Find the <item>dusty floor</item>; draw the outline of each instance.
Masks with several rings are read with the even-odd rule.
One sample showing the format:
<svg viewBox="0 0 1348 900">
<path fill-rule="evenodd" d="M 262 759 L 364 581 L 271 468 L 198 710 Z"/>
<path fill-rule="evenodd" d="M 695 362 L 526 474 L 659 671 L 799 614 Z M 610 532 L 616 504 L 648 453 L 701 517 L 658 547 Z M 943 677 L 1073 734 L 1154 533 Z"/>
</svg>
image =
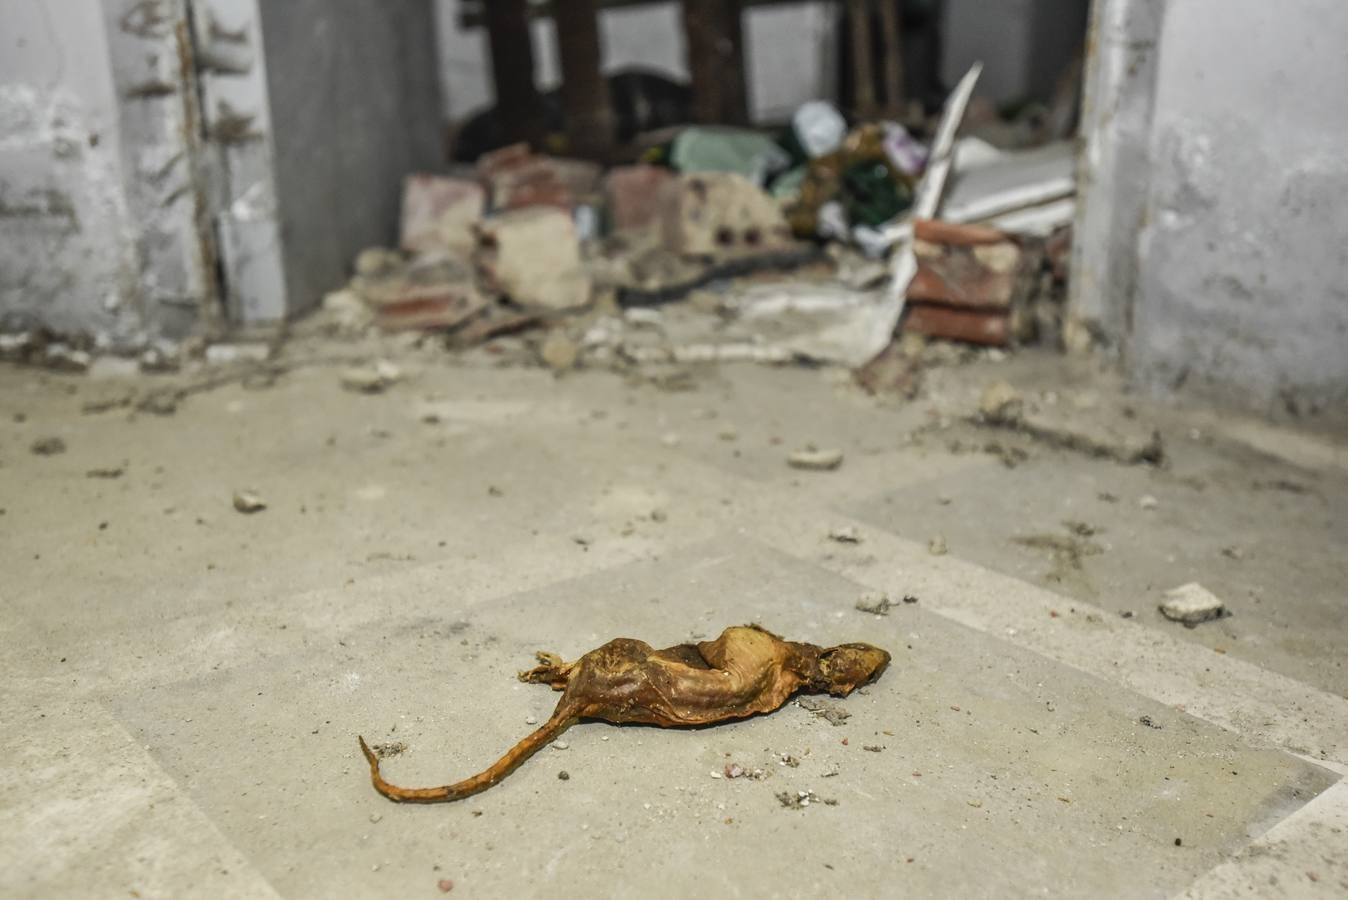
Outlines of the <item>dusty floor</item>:
<svg viewBox="0 0 1348 900">
<path fill-rule="evenodd" d="M 168 382 L 144 378 L 100 380 L 0 367 L 0 658 L 7 685 L 0 702 L 0 895 L 35 897 L 444 896 L 528 896 L 1310 896 L 1348 893 L 1348 598 L 1348 453 L 1330 437 L 1295 434 L 1196 409 L 1162 408 L 1124 397 L 1136 419 L 1158 423 L 1168 456 L 1164 466 L 1126 466 L 966 422 L 985 383 L 1002 377 L 1048 401 L 1120 400 L 1115 383 L 1086 364 L 1030 354 L 938 370 L 917 402 L 873 400 L 830 371 L 732 366 L 702 371 L 680 392 L 605 372 L 567 375 L 500 365 L 490 356 L 407 350 L 399 358 L 410 378 L 378 396 L 342 391 L 333 365 L 298 365 L 271 384 L 231 383 L 186 398 L 171 417 L 139 413 L 116 402 Z M 669 644 L 749 621 L 817 643 L 864 639 L 892 650 L 896 662 L 876 685 L 842 702 L 850 717 L 836 727 L 793 704 L 770 716 L 695 732 L 582 724 L 490 792 L 451 806 L 395 807 L 372 792 L 354 737 L 407 743 L 385 772 L 403 785 L 441 784 L 482 768 L 549 712 L 556 695 L 513 679 L 540 647 L 571 657 L 619 634 Z M 1156 612 L 1165 590 L 1196 580 L 1226 600 L 1232 616 L 1188 630 Z M 791 470 L 785 456 L 806 443 L 843 449 L 847 459 L 834 473 Z M 880 618 L 854 609 L 864 591 L 917 597 Z M 246 516 L 230 505 L 237 489 L 256 490 L 268 509 Z M 784 809 L 776 795 L 804 791 L 833 802 Z M 767 772 L 763 780 L 719 778 L 730 763 Z M 60 436 L 66 452 L 39 456 L 31 446 Z M 830 541 L 830 529 L 851 525 L 861 543 Z M 340 357 L 369 348 L 309 348 Z"/>
</svg>

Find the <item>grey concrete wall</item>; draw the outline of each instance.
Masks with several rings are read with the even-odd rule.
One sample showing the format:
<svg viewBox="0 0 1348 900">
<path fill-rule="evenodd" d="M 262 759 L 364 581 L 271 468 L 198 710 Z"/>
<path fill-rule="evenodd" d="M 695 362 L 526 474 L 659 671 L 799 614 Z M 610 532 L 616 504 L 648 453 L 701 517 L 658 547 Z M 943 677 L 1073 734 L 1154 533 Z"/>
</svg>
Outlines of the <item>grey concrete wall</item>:
<svg viewBox="0 0 1348 900">
<path fill-rule="evenodd" d="M 1348 4 L 1338 0 L 1170 0 L 1161 29 L 1149 147 L 1150 175 L 1145 181 L 1146 209 L 1137 247 L 1138 271 L 1128 363 L 1139 380 L 1162 389 L 1184 384 L 1265 412 L 1327 413 L 1348 419 L 1348 89 Z"/>
<path fill-rule="evenodd" d="M 434 16 L 431 0 L 290 0 L 260 4 L 269 98 L 277 196 L 285 253 L 290 312 L 311 308 L 343 281 L 354 255 L 367 246 L 396 241 L 401 179 L 410 171 L 442 168 L 445 155 Z"/>
<path fill-rule="evenodd" d="M 137 299 L 134 239 L 123 189 L 117 101 L 112 83 L 108 44 L 99 0 L 0 0 L 0 323 L 13 330 L 42 324 L 63 331 L 88 331 L 111 341 L 133 338 L 144 325 Z"/>
</svg>

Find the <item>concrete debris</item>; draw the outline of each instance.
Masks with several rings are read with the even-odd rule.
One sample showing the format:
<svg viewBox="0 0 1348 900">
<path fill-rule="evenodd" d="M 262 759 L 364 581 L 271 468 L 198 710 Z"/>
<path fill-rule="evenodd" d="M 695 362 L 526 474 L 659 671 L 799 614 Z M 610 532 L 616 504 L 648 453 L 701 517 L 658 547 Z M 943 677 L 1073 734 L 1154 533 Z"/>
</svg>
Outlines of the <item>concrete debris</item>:
<svg viewBox="0 0 1348 900">
<path fill-rule="evenodd" d="M 790 229 L 780 208 L 771 198 L 746 178 L 731 173 L 704 173 L 693 175 L 682 175 L 662 191 L 661 232 L 664 246 L 679 255 L 717 257 L 768 252 L 789 248 L 793 244 Z"/>
<path fill-rule="evenodd" d="M 475 244 L 474 228 L 482 219 L 486 206 L 486 190 L 476 180 L 414 173 L 404 180 L 399 244 L 402 249 L 410 254 L 443 253 L 450 251 L 469 252 Z M 361 271 L 360 260 L 356 267 L 359 274 L 378 274 Z"/>
<path fill-rule="evenodd" d="M 752 769 L 735 762 L 725 764 L 723 775 L 726 780 L 733 780 L 743 778 L 758 781 L 763 780 L 768 777 L 768 773 L 765 769 L 754 767 Z"/>
<path fill-rule="evenodd" d="M 787 463 L 791 468 L 809 471 L 830 471 L 838 469 L 844 460 L 844 455 L 842 451 L 837 449 L 821 449 L 811 446 L 791 453 L 787 458 Z"/>
<path fill-rule="evenodd" d="M 356 258 L 354 265 L 354 271 L 357 276 L 367 278 L 373 278 L 385 275 L 401 267 L 405 261 L 401 253 L 384 247 L 370 247 L 361 251 Z"/>
<path fill-rule="evenodd" d="M 1033 150 L 1009 153 L 997 151 L 983 163 L 965 167 L 956 171 L 940 211 L 942 220 L 954 223 L 985 222 L 993 226 L 1018 233 L 1047 236 L 1060 227 L 1071 223 L 1075 212 L 1075 181 L 1076 151 L 1072 141 L 1058 141 Z"/>
<path fill-rule="evenodd" d="M 253 514 L 266 509 L 268 504 L 255 492 L 250 490 L 241 490 L 234 493 L 232 502 L 235 510 L 245 514 Z"/>
<path fill-rule="evenodd" d="M 477 249 L 474 259 L 484 283 L 491 289 L 506 295 L 520 305 L 551 310 L 569 310 L 586 306 L 590 303 L 592 283 L 589 274 L 582 268 L 578 238 L 571 217 L 562 211 L 546 207 L 532 207 L 504 213 L 487 220 L 479 227 Z"/>
<path fill-rule="evenodd" d="M 369 365 L 348 367 L 340 373 L 340 384 L 346 389 L 354 392 L 370 394 L 382 393 L 403 378 L 400 367 L 386 360 L 381 360 Z"/>
<path fill-rule="evenodd" d="M 325 323 L 331 332 L 339 335 L 352 337 L 364 334 L 374 323 L 374 313 L 362 296 L 355 291 L 348 288 L 326 294 L 321 305 Z"/>
<path fill-rule="evenodd" d="M 1170 620 L 1180 622 L 1188 627 L 1194 627 L 1204 622 L 1220 618 L 1228 614 L 1224 602 L 1197 582 L 1191 582 L 1166 592 L 1166 600 L 1159 607 L 1162 614 Z"/>
<path fill-rule="evenodd" d="M 1021 420 L 1024 409 L 1023 399 L 1018 391 L 1005 381 L 992 382 L 984 389 L 980 401 L 980 415 L 989 423 L 1014 425 Z"/>
<path fill-rule="evenodd" d="M 262 343 L 217 343 L 207 346 L 205 353 L 205 360 L 208 365 L 227 365 L 243 362 L 258 363 L 267 361 L 272 356 L 272 350 L 270 345 Z"/>
<path fill-rule="evenodd" d="M 851 716 L 850 712 L 840 705 L 835 703 L 813 697 L 802 697 L 797 700 L 797 704 L 802 708 L 812 713 L 815 717 L 823 719 L 833 726 L 840 726 Z"/>
<path fill-rule="evenodd" d="M 932 537 L 928 543 L 928 551 L 930 555 L 937 556 L 945 556 L 948 552 L 948 546 L 944 535 L 939 534 Z"/>
<path fill-rule="evenodd" d="M 783 791 L 775 796 L 783 808 L 792 809 L 804 809 L 811 805 L 820 803 L 830 806 L 836 806 L 839 802 L 833 798 L 822 799 L 812 791 Z"/>
<path fill-rule="evenodd" d="M 30 445 L 30 449 L 33 454 L 41 456 L 53 456 L 65 453 L 67 449 L 65 441 L 59 437 L 52 436 L 37 439 Z"/>
<path fill-rule="evenodd" d="M 854 606 L 858 611 L 878 616 L 887 616 L 890 610 L 901 605 L 889 598 L 888 593 L 869 591 L 862 594 Z"/>
<path fill-rule="evenodd" d="M 863 539 L 860 531 L 855 525 L 847 525 L 834 527 L 829 530 L 828 535 L 829 539 L 838 543 L 853 544 L 857 544 L 861 543 Z"/>
<path fill-rule="evenodd" d="M 576 367 L 580 354 L 580 345 L 560 329 L 551 330 L 543 341 L 539 349 L 539 355 L 543 362 L 555 372 L 560 373 L 568 371 Z"/>
<path fill-rule="evenodd" d="M 1158 499 L 1152 495 L 1148 494 L 1140 497 L 1138 503 L 1139 508 L 1149 511 L 1158 508 L 1160 504 Z"/>
</svg>

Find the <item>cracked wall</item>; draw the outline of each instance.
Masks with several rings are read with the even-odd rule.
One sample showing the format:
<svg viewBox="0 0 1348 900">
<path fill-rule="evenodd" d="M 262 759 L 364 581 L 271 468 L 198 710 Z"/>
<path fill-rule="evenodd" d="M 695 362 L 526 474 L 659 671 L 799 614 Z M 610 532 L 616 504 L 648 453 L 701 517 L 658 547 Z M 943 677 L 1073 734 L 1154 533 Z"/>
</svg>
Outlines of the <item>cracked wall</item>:
<svg viewBox="0 0 1348 900">
<path fill-rule="evenodd" d="M 134 234 L 122 184 L 122 165 L 117 100 L 109 75 L 111 64 L 99 0 L 67 0 L 58 4 L 35 0 L 0 0 L 0 209 L 0 327 L 13 331 L 43 325 L 58 331 L 94 333 L 106 344 L 136 343 L 146 326 L 137 284 Z"/>
</svg>

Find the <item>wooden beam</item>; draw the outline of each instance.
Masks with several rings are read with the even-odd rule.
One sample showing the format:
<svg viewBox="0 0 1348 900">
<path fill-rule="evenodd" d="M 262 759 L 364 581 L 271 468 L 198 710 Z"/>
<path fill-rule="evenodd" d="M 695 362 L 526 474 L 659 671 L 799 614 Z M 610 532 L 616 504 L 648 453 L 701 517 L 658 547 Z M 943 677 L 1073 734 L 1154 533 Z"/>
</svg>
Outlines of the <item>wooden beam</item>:
<svg viewBox="0 0 1348 900">
<path fill-rule="evenodd" d="M 847 8 L 850 30 L 850 52 L 852 64 L 852 89 L 853 111 L 860 119 L 873 119 L 877 111 L 871 41 L 869 0 L 848 0 Z"/>
<path fill-rule="evenodd" d="M 590 158 L 603 158 L 612 147 L 615 130 L 615 120 L 607 84 L 601 70 L 602 46 L 598 22 L 598 0 L 567 0 L 555 9 L 556 34 L 563 80 L 561 91 L 569 153 Z"/>
<path fill-rule="evenodd" d="M 883 65 L 884 69 L 885 109 L 890 118 L 899 118 L 903 115 L 905 106 L 901 19 L 900 8 L 901 0 L 880 0 L 880 15 L 884 53 Z"/>
<path fill-rule="evenodd" d="M 683 0 L 683 20 L 686 38 L 687 58 L 693 94 L 692 104 L 694 120 L 701 123 L 741 124 L 747 121 L 747 101 L 743 57 L 743 31 L 738 0 Z"/>
<path fill-rule="evenodd" d="M 534 61 L 527 0 L 491 0 L 486 7 L 486 22 L 489 34 L 490 53 L 497 111 L 507 140 L 511 142 L 526 141 L 535 146 L 542 145 L 546 130 L 542 105 L 534 80 Z"/>
</svg>

